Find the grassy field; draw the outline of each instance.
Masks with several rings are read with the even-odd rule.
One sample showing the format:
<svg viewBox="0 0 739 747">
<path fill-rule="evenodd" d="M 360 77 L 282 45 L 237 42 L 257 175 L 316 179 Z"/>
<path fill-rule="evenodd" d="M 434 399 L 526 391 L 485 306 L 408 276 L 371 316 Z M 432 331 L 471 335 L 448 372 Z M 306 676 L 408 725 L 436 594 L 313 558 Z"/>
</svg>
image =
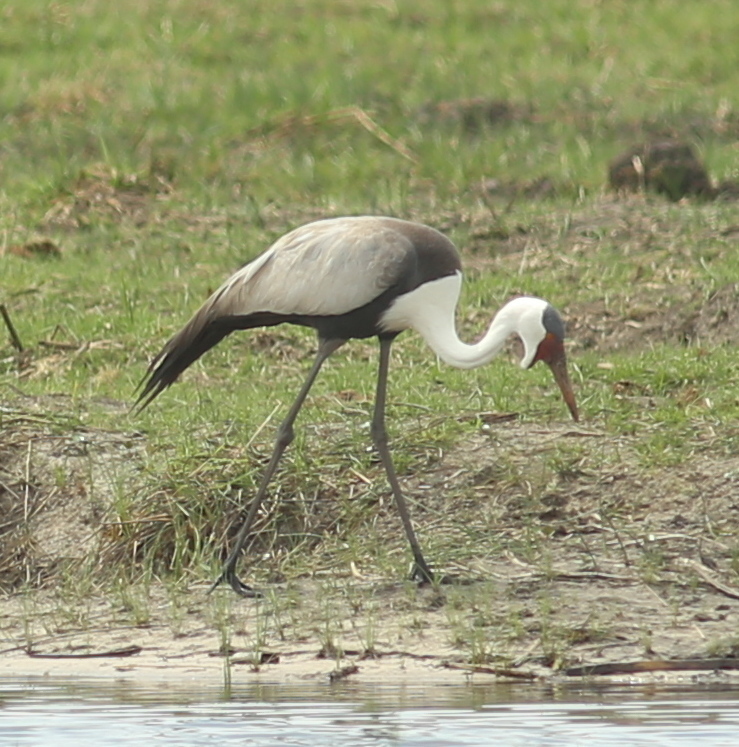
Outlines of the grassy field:
<svg viewBox="0 0 739 747">
<path fill-rule="evenodd" d="M 739 7 L 729 0 L 455 2 L 408 0 L 403 2 L 138 0 L 66 2 L 23 0 L 0 8 L 0 74 L 4 80 L 0 124 L 0 295 L 24 350 L 0 327 L 0 506 L 8 518 L 1 526 L 0 585 L 8 594 L 59 585 L 65 618 L 96 594 L 113 589 L 136 618 L 153 582 L 181 590 L 215 575 L 229 531 L 259 478 L 277 424 L 310 364 L 316 341 L 305 329 L 278 328 L 235 336 L 212 352 L 141 416 L 128 411 L 149 360 L 222 279 L 289 229 L 312 218 L 369 212 L 420 220 L 445 231 L 463 251 L 467 279 L 458 319 L 461 337 L 474 339 L 503 300 L 521 291 L 549 298 L 568 320 L 571 365 L 584 420 L 575 433 L 546 370 L 521 371 L 505 359 L 469 373 L 446 368 L 411 334 L 401 337 L 394 353 L 389 413 L 394 452 L 430 561 L 474 576 L 505 567 L 512 554 L 551 581 L 565 560 L 580 570 L 601 571 L 612 560 L 677 599 L 703 577 L 676 567 L 676 559 L 710 558 L 726 584 L 739 583 L 734 503 L 739 465 L 737 374 L 739 204 L 733 200 L 669 202 L 653 195 L 616 196 L 606 190 L 607 161 L 636 143 L 670 137 L 690 142 L 716 181 L 738 178 Z M 298 434 L 272 492 L 283 500 L 265 508 L 245 565 L 261 584 L 346 576 L 352 564 L 365 576 L 396 580 L 406 573 L 409 557 L 381 470 L 368 444 L 377 347 L 371 340 L 347 346 L 330 361 L 299 421 Z M 513 604 L 501 618 L 465 597 L 451 603 L 444 624 L 467 657 L 482 662 L 507 641 L 525 647 L 526 635 L 547 639 L 551 666 L 575 643 L 551 623 L 559 590 L 531 594 L 536 626 Z M 734 620 L 728 617 L 703 637 L 717 650 L 733 646 Z M 585 548 L 595 525 L 617 543 Z"/>
</svg>

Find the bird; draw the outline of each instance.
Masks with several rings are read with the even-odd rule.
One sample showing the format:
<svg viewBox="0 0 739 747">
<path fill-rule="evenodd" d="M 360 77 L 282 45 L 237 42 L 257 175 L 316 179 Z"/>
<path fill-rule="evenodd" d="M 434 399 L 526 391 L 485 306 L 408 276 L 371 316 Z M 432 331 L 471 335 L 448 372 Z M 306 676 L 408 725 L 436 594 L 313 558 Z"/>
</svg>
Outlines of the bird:
<svg viewBox="0 0 739 747">
<path fill-rule="evenodd" d="M 233 331 L 290 323 L 314 329 L 317 335 L 317 349 L 312 365 L 291 407 L 277 429 L 272 455 L 222 570 L 209 591 L 225 581 L 242 597 L 259 596 L 259 591 L 241 581 L 235 570 L 250 530 L 282 456 L 294 438 L 294 422 L 325 360 L 350 339 L 378 338 L 379 358 L 371 437 L 385 471 L 413 557 L 412 579 L 430 583 L 438 579 L 423 555 L 392 460 L 385 422 L 386 397 L 391 346 L 401 331 L 416 330 L 440 359 L 457 368 L 470 369 L 486 364 L 500 352 L 509 337 L 517 336 L 524 345 L 520 366 L 526 370 L 541 360 L 549 366 L 574 421 L 579 419 L 576 400 L 568 372 L 565 348 L 565 325 L 558 311 L 546 300 L 532 296 L 519 296 L 507 302 L 494 316 L 485 334 L 474 345 L 462 342 L 456 332 L 455 313 L 462 286 L 462 265 L 459 250 L 446 235 L 427 225 L 387 216 L 359 215 L 316 220 L 291 230 L 225 280 L 152 360 L 138 388 L 137 408 L 144 409 L 194 362 Z"/>
</svg>

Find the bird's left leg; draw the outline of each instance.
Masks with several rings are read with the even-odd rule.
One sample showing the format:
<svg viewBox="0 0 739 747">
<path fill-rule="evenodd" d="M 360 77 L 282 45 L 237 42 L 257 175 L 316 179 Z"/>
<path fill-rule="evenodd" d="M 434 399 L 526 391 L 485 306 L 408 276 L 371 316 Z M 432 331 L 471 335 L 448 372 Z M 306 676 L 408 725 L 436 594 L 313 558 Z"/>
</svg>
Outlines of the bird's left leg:
<svg viewBox="0 0 739 747">
<path fill-rule="evenodd" d="M 236 574 L 236 565 L 271 479 L 275 472 L 283 453 L 294 437 L 293 424 L 325 360 L 346 341 L 342 339 L 319 340 L 319 347 L 313 365 L 294 402 L 285 418 L 279 426 L 271 458 L 264 473 L 256 495 L 251 504 L 246 517 L 237 535 L 236 541 L 224 565 L 223 571 L 209 589 L 208 593 L 212 592 L 222 581 L 226 581 L 237 594 L 246 597 L 258 596 L 258 592 L 242 582 Z"/>
<path fill-rule="evenodd" d="M 435 577 L 424 557 L 412 524 L 407 503 L 399 484 L 388 445 L 388 440 L 385 424 L 386 395 L 389 363 L 392 339 L 380 338 L 380 357 L 374 414 L 371 426 L 371 435 L 387 475 L 400 515 L 406 535 L 411 547 L 414 560 L 414 566 L 412 577 L 421 581 L 430 583 L 434 581 Z"/>
</svg>

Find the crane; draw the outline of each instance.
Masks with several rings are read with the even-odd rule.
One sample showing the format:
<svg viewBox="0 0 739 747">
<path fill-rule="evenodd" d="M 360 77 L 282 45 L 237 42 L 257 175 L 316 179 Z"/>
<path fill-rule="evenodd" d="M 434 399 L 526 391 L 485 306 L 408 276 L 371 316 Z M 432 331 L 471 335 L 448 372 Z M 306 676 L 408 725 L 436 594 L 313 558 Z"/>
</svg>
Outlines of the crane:
<svg viewBox="0 0 739 747">
<path fill-rule="evenodd" d="M 317 351 L 307 377 L 278 429 L 272 454 L 222 571 L 210 591 L 225 580 L 239 596 L 255 596 L 259 593 L 238 578 L 236 566 L 252 525 L 285 449 L 293 442 L 295 420 L 325 360 L 351 338 L 379 338 L 379 363 L 371 436 L 386 473 L 413 556 L 413 577 L 425 583 L 436 578 L 424 557 L 392 461 L 385 424 L 386 394 L 391 344 L 404 329 L 415 329 L 444 362 L 466 370 L 485 364 L 498 354 L 509 337 L 516 334 L 524 344 L 520 366 L 526 370 L 540 360 L 549 365 L 574 421 L 579 415 L 568 373 L 564 343 L 565 327 L 560 315 L 548 301 L 528 295 L 512 299 L 497 312 L 484 336 L 475 344 L 462 343 L 455 330 L 455 312 L 462 285 L 461 261 L 457 248 L 445 235 L 426 225 L 390 217 L 356 216 L 321 219 L 294 229 L 277 240 L 266 251 L 234 273 L 201 306 L 183 328 L 170 339 L 152 361 L 140 385 L 137 404 L 142 410 L 196 360 L 233 331 L 289 323 L 314 328 L 318 338 Z"/>
</svg>

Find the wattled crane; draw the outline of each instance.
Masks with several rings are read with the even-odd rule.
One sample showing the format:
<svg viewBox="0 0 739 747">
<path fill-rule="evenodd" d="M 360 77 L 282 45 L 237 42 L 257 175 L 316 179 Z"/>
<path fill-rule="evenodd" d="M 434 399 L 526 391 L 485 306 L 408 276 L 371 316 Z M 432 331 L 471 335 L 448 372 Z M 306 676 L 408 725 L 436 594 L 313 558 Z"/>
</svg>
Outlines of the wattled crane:
<svg viewBox="0 0 739 747">
<path fill-rule="evenodd" d="M 302 387 L 278 430 L 272 455 L 222 572 L 212 588 L 225 580 L 241 596 L 254 596 L 254 590 L 237 578 L 236 564 L 258 510 L 283 453 L 294 437 L 293 424 L 324 361 L 349 339 L 377 337 L 381 348 L 371 436 L 387 475 L 414 558 L 414 577 L 429 583 L 435 576 L 423 556 L 391 458 L 385 426 L 385 410 L 390 348 L 396 336 L 408 328 L 417 331 L 444 362 L 460 368 L 474 368 L 490 361 L 513 334 L 523 342 L 522 368 L 528 369 L 540 360 L 549 365 L 574 420 L 578 419 L 577 405 L 568 374 L 564 344 L 565 328 L 559 313 L 546 300 L 525 296 L 511 300 L 498 311 L 484 336 L 476 344 L 465 344 L 458 338 L 455 326 L 455 311 L 462 284 L 460 256 L 452 241 L 429 226 L 389 217 L 361 216 L 318 220 L 291 231 L 225 281 L 154 358 L 143 382 L 138 402 L 143 409 L 197 359 L 233 331 L 289 323 L 311 327 L 317 331 L 318 347 L 315 359 Z"/>
</svg>

